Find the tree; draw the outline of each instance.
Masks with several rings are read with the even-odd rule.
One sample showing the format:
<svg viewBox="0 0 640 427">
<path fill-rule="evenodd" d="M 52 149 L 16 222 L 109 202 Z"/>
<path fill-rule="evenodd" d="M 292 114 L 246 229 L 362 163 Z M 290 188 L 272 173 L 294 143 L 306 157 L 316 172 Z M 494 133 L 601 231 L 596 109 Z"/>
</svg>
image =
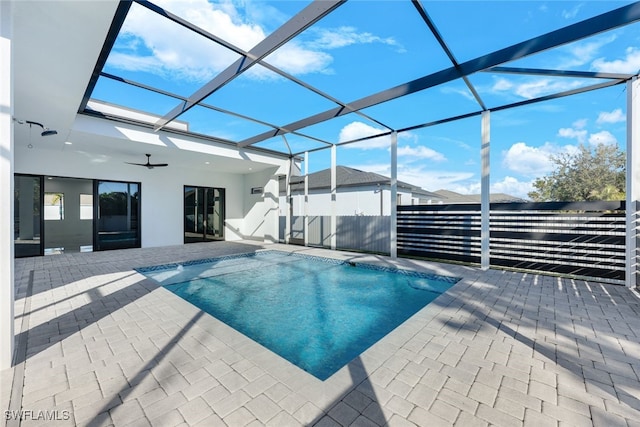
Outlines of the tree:
<svg viewBox="0 0 640 427">
<path fill-rule="evenodd" d="M 577 152 L 572 154 L 566 153 L 551 156 L 550 160 L 555 164 L 555 168 L 549 175 L 536 179 L 533 184 L 535 190 L 528 193 L 529 197 L 535 201 L 581 201 L 604 200 L 623 200 L 625 196 L 625 153 L 621 151 L 617 145 L 598 145 L 593 149 L 581 144 Z"/>
</svg>

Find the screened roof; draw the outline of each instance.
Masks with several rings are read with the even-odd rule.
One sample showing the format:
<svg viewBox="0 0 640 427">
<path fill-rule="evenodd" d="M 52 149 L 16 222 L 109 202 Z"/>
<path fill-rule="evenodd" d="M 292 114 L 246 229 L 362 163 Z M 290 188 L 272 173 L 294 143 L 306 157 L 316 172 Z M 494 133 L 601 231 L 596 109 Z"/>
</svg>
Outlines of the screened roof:
<svg viewBox="0 0 640 427">
<path fill-rule="evenodd" d="M 498 111 L 617 85 L 637 74 L 640 67 L 639 39 L 640 2 L 509 2 L 331 1 L 308 2 L 266 1 L 251 3 L 158 0 L 120 3 L 79 111 L 131 119 L 128 110 L 146 112 L 154 129 L 176 130 L 176 122 L 192 133 L 244 147 L 255 146 L 291 155 L 361 140 L 375 142 L 374 136 L 398 132 L 417 132 L 425 127 L 480 115 L 484 110 Z M 121 110 L 101 108 L 104 104 L 125 107 Z"/>
</svg>

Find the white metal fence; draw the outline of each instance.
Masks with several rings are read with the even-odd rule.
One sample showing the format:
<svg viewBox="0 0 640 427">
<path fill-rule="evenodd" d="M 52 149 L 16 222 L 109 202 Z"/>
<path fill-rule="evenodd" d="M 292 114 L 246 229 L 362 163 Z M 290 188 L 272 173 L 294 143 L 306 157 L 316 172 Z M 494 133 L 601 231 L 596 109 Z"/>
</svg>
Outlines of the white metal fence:
<svg viewBox="0 0 640 427">
<path fill-rule="evenodd" d="M 597 279 L 618 284 L 625 284 L 626 248 L 625 244 L 626 226 L 624 202 L 583 202 L 579 203 L 512 203 L 492 204 L 490 214 L 490 265 Z M 448 261 L 452 260 L 479 264 L 481 256 L 480 235 L 480 204 L 459 204 L 455 205 L 430 205 L 398 206 L 397 239 L 398 255 Z M 336 216 L 336 248 L 339 249 L 390 254 L 390 216 Z M 307 243 L 311 246 L 331 247 L 331 225 L 329 216 L 309 216 Z M 304 216 L 292 217 L 291 228 L 291 243 L 304 244 Z M 281 239 L 284 240 L 284 217 L 281 217 Z"/>
</svg>

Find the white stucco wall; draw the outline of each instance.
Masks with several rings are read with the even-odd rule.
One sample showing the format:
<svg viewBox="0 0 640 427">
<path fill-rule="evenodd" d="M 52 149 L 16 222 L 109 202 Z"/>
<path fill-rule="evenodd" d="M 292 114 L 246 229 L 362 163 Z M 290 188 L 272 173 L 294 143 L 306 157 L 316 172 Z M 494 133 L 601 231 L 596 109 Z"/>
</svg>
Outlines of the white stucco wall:
<svg viewBox="0 0 640 427">
<path fill-rule="evenodd" d="M 367 187 L 347 188 L 338 188 L 336 200 L 336 214 L 339 216 L 351 216 L 355 215 L 376 216 L 381 214 L 381 197 L 382 199 L 382 215 L 386 216 L 390 215 L 391 208 L 390 191 L 388 187 L 381 190 L 376 186 L 371 186 Z M 313 216 L 318 215 L 323 216 L 327 216 L 331 215 L 331 197 L 328 190 L 313 190 L 309 192 L 308 204 L 309 215 Z M 304 215 L 304 194 L 294 194 L 292 202 L 293 204 L 293 215 L 296 216 Z M 398 193 L 403 204 L 411 204 L 411 193 L 399 189 Z M 280 196 L 280 216 L 286 216 L 285 204 L 286 200 L 284 196 Z"/>
<path fill-rule="evenodd" d="M 172 156 L 180 155 L 175 148 L 167 149 L 166 154 L 155 160 L 169 163 L 168 167 L 149 169 L 128 164 L 110 157 L 110 148 L 101 148 L 90 154 L 70 145 L 63 149 L 47 148 L 45 139 L 31 149 L 22 146 L 15 149 L 15 173 L 24 174 L 46 175 L 76 178 L 141 182 L 141 247 L 152 247 L 183 244 L 184 200 L 184 185 L 225 188 L 225 240 L 236 240 L 248 238 L 263 240 L 266 236 L 277 236 L 277 197 L 274 205 L 273 198 L 266 202 L 262 195 L 250 196 L 250 188 L 259 186 L 267 188 L 277 173 L 282 173 L 286 170 L 287 160 L 279 158 L 270 158 L 266 155 L 243 152 L 227 147 L 202 146 L 209 154 L 218 153 L 222 156 L 228 156 L 236 162 L 246 159 L 263 162 L 269 161 L 274 165 L 253 173 L 246 166 L 237 173 L 221 172 L 213 165 L 209 168 L 202 163 L 189 165 L 172 160 Z M 141 144 L 140 140 L 164 140 L 161 136 L 147 129 L 126 129 L 119 127 L 120 136 L 127 134 L 139 141 L 127 141 L 131 144 Z M 171 144 L 184 150 L 192 151 L 199 148 L 197 142 L 188 139 L 172 138 Z M 93 130 L 103 134 L 113 131 L 114 125 L 108 122 L 89 119 L 95 123 Z M 88 118 L 79 118 L 86 129 Z M 116 145 L 112 150 L 123 150 Z"/>
<path fill-rule="evenodd" d="M 262 240 L 273 242 L 277 241 L 278 235 L 278 216 L 278 208 L 277 191 L 278 189 L 277 168 L 272 168 L 267 170 L 258 172 L 251 174 L 244 175 L 244 187 L 242 194 L 244 205 L 244 220 L 242 230 L 242 235 L 243 239 Z M 263 192 L 256 194 L 251 194 L 251 188 L 262 188 Z"/>
</svg>

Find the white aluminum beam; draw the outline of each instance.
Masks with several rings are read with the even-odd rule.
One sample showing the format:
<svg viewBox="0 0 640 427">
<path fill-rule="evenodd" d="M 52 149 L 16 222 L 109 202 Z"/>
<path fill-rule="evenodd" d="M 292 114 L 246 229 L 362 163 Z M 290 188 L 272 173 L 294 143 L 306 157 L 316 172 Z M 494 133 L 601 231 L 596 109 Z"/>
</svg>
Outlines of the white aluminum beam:
<svg viewBox="0 0 640 427">
<path fill-rule="evenodd" d="M 617 28 L 640 20 L 640 1 L 588 19 L 505 48 L 414 80 L 349 103 L 351 109 L 360 110 L 407 95 L 446 83 L 471 74 L 553 48 L 580 40 L 584 38 Z M 295 131 L 352 112 L 342 107 L 337 107 L 281 127 L 290 131 Z M 238 144 L 242 147 L 260 142 L 273 136 L 270 131 L 246 139 Z"/>
<path fill-rule="evenodd" d="M 593 78 L 618 80 L 622 79 L 625 80 L 634 76 L 629 74 L 600 72 L 580 71 L 562 70 L 544 69 L 513 67 L 504 67 L 498 66 L 483 70 L 483 72 L 490 73 L 520 74 L 529 75 L 537 75 L 561 77 Z"/>
<path fill-rule="evenodd" d="M 626 169 L 626 267 L 625 282 L 627 287 L 634 288 L 638 285 L 638 248 L 639 232 L 638 203 L 640 199 L 640 80 L 637 76 L 627 82 L 627 131 L 626 152 L 627 156 Z"/>
<path fill-rule="evenodd" d="M 449 48 L 436 26 L 419 0 L 411 0 L 414 6 L 427 26 L 428 26 L 430 30 L 454 67 L 458 68 L 459 64 L 453 53 Z M 467 87 L 474 97 L 477 103 L 479 104 L 483 111 L 487 109 L 479 94 L 471 82 L 466 75 L 461 75 L 462 78 Z"/>
<path fill-rule="evenodd" d="M 198 90 L 186 101 L 181 103 L 156 122 L 154 130 L 158 130 L 237 77 L 251 67 L 324 17 L 342 4 L 347 0 L 316 0 L 305 8 L 259 43 L 247 53 L 247 57 L 241 57 Z"/>
<path fill-rule="evenodd" d="M 490 267 L 490 112 L 486 111 L 482 113 L 481 120 L 481 162 L 482 166 L 481 175 L 481 268 L 487 271 Z"/>
<path fill-rule="evenodd" d="M 309 217 L 308 219 L 309 211 L 308 201 L 309 183 L 309 177 L 308 179 L 309 171 L 309 153 L 308 151 L 304 153 L 304 166 L 305 164 L 304 173 L 304 245 L 308 247 L 309 235 Z"/>
<path fill-rule="evenodd" d="M 398 192 L 397 177 L 397 148 L 398 144 L 397 139 L 397 132 L 393 132 L 391 136 L 391 175 L 390 179 L 391 199 L 390 235 L 390 255 L 392 259 L 397 259 L 397 196 Z"/>
<path fill-rule="evenodd" d="M 336 145 L 331 145 L 331 167 L 330 174 L 331 196 L 330 207 L 331 205 L 330 232 L 330 246 L 332 250 L 335 250 L 337 246 L 337 205 L 336 207 L 337 199 L 337 188 L 336 165 L 336 161 L 337 149 Z"/>
<path fill-rule="evenodd" d="M 15 340 L 14 321 L 14 201 L 14 124 L 12 119 L 13 113 L 13 66 L 12 62 L 13 36 L 13 1 L 0 1 L 0 154 L 0 304 L 0 371 L 12 367 Z"/>
<path fill-rule="evenodd" d="M 254 60 L 264 67 L 277 74 L 345 108 L 351 109 L 349 105 L 340 101 L 332 96 L 263 60 L 260 60 L 251 53 L 246 51 L 219 37 L 168 11 L 146 0 L 136 0 L 137 3 L 162 16 L 226 48 L 246 58 Z M 389 127 L 375 119 L 359 111 L 350 110 L 366 119 L 376 123 L 388 129 Z M 274 128 L 274 136 L 280 135 L 287 132 L 286 129 L 280 129 L 276 126 L 269 126 Z"/>
<path fill-rule="evenodd" d="M 288 164 L 288 168 L 286 176 L 286 208 L 287 212 L 285 222 L 285 243 L 288 244 L 290 243 L 291 235 L 291 225 L 293 206 L 291 194 L 291 184 L 290 186 L 292 165 L 293 159 L 289 157 Z"/>
</svg>

